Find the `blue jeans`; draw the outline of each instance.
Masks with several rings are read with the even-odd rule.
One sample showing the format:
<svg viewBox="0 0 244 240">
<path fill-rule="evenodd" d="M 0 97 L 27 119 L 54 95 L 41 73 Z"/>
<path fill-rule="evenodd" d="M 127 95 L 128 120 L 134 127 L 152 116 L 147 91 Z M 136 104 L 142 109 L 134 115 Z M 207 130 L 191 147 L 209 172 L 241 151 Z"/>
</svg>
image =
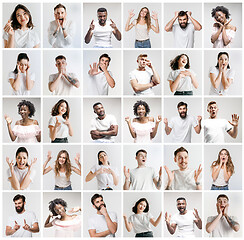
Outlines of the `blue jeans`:
<svg viewBox="0 0 244 240">
<path fill-rule="evenodd" d="M 228 185 L 222 186 L 217 186 L 213 184 L 212 183 L 211 190 L 229 190 Z"/>
<path fill-rule="evenodd" d="M 63 138 L 56 138 L 52 141 L 50 142 L 53 143 L 68 143 L 68 141 L 67 137 Z"/>
<path fill-rule="evenodd" d="M 56 185 L 55 186 L 54 190 L 72 190 L 72 189 L 71 185 L 70 185 L 66 187 L 60 187 Z"/>
<path fill-rule="evenodd" d="M 137 237 L 153 237 L 153 232 L 151 231 L 149 231 L 147 232 L 138 233 L 134 236 Z"/>
<path fill-rule="evenodd" d="M 140 41 L 136 40 L 135 43 L 135 48 L 151 48 L 151 46 L 150 39 L 146 39 L 148 40 Z"/>
</svg>

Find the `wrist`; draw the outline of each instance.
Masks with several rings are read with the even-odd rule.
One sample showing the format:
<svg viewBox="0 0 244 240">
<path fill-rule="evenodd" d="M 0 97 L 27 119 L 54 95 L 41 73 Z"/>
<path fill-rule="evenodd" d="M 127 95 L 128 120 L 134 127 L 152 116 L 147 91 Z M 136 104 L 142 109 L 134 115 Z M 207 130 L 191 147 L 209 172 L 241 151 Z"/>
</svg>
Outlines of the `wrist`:
<svg viewBox="0 0 244 240">
<path fill-rule="evenodd" d="M 200 184 L 200 182 L 199 181 L 195 181 L 196 186 L 199 186 Z"/>
</svg>

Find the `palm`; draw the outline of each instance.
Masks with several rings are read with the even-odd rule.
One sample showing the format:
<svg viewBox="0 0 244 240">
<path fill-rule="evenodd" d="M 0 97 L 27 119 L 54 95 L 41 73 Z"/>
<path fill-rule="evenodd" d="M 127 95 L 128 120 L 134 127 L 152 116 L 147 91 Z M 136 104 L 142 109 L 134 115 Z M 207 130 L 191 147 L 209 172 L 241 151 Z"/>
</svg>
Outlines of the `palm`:
<svg viewBox="0 0 244 240">
<path fill-rule="evenodd" d="M 99 70 L 99 65 L 97 63 L 93 63 L 93 66 L 90 65 L 90 71 L 89 72 L 91 76 L 93 76 L 98 74 L 102 71 Z"/>
<path fill-rule="evenodd" d="M 158 14 L 157 13 L 153 11 L 152 13 L 152 17 L 151 15 L 152 19 L 157 20 L 158 18 Z"/>
<path fill-rule="evenodd" d="M 231 125 L 235 127 L 237 127 L 239 122 L 239 116 L 237 114 L 233 114 L 232 117 L 232 122 L 230 122 Z"/>
</svg>

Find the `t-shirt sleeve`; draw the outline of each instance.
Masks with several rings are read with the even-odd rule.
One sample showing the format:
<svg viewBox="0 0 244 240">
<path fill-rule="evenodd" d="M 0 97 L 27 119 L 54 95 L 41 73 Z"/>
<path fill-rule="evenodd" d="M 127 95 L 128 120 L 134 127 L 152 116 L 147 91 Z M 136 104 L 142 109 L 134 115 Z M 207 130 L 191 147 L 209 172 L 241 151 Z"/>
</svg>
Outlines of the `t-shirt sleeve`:
<svg viewBox="0 0 244 240">
<path fill-rule="evenodd" d="M 170 224 L 177 224 L 176 219 L 176 215 L 173 215 L 171 219 Z"/>
<path fill-rule="evenodd" d="M 147 214 L 149 220 L 153 218 L 153 216 L 149 211 Z"/>
<path fill-rule="evenodd" d="M 174 81 L 175 79 L 173 76 L 173 71 L 171 71 L 168 76 L 167 80 L 170 81 Z"/>
<path fill-rule="evenodd" d="M 137 79 L 134 71 L 133 71 L 129 73 L 129 81 L 134 80 L 132 79 Z"/>
<path fill-rule="evenodd" d="M 211 35 L 217 34 L 216 33 L 218 30 L 218 28 L 214 26 L 213 26 L 212 30 L 212 34 Z"/>
<path fill-rule="evenodd" d="M 3 39 L 6 40 L 8 40 L 8 33 L 4 31 L 3 35 Z"/>
<path fill-rule="evenodd" d="M 228 73 L 228 77 L 226 78 L 231 79 L 232 79 L 233 83 L 234 81 L 235 71 L 231 69 L 230 69 Z"/>
<path fill-rule="evenodd" d="M 116 120 L 115 116 L 111 115 L 111 117 L 110 124 L 113 125 L 118 125 L 117 121 Z"/>
<path fill-rule="evenodd" d="M 213 221 L 217 216 L 213 217 L 215 216 L 209 216 L 207 219 L 207 223 L 209 223 Z"/>
<path fill-rule="evenodd" d="M 95 120 L 93 118 L 91 121 L 91 126 L 90 130 L 92 131 L 93 130 L 98 130 L 96 129 Z"/>
<path fill-rule="evenodd" d="M 168 127 L 170 127 L 172 129 L 174 127 L 174 123 L 173 119 L 170 119 L 169 123 L 168 121 Z"/>
<path fill-rule="evenodd" d="M 35 81 L 35 73 L 31 73 L 31 77 L 30 75 L 32 81 Z"/>
<path fill-rule="evenodd" d="M 227 132 L 233 128 L 233 127 L 226 119 L 225 121 L 225 131 Z"/>
<path fill-rule="evenodd" d="M 110 212 L 110 214 L 109 215 L 112 221 L 112 222 L 116 222 L 117 223 L 118 222 L 117 215 L 115 212 Z"/>
<path fill-rule="evenodd" d="M 196 117 L 192 117 L 192 126 L 195 127 L 198 125 L 198 122 Z"/>
<path fill-rule="evenodd" d="M 53 82 L 54 80 L 54 74 L 51 74 L 49 77 L 49 82 Z"/>
<path fill-rule="evenodd" d="M 52 116 L 49 121 L 49 124 L 47 125 L 51 126 L 55 126 L 56 120 L 57 119 L 53 116 Z"/>
<path fill-rule="evenodd" d="M 32 225 L 37 222 L 38 222 L 38 220 L 34 212 L 32 212 L 32 216 L 31 223 Z"/>
<path fill-rule="evenodd" d="M 95 173 L 97 170 L 97 166 L 95 165 L 89 170 L 93 173 Z"/>
<path fill-rule="evenodd" d="M 131 222 L 132 224 L 133 220 L 133 215 L 132 215 L 128 218 L 128 222 Z"/>
<path fill-rule="evenodd" d="M 12 71 L 9 73 L 8 80 L 11 79 L 16 79 L 16 74 Z"/>
<path fill-rule="evenodd" d="M 39 43 L 40 45 L 40 41 L 38 33 L 36 31 L 34 32 L 35 36 L 35 41 L 34 46 L 38 45 Z"/>
<path fill-rule="evenodd" d="M 210 73 L 212 73 L 216 75 L 216 74 L 217 70 L 215 66 L 211 66 L 209 70 L 209 79 L 210 77 Z M 216 77 L 217 77 L 218 76 L 216 76 Z"/>
<path fill-rule="evenodd" d="M 227 34 L 228 39 L 232 42 L 235 37 L 236 33 L 236 31 L 232 30 L 228 33 L 230 34 Z"/>
<path fill-rule="evenodd" d="M 13 228 L 15 224 L 13 219 L 14 218 L 10 216 L 8 219 L 7 226 L 9 226 Z"/>
<path fill-rule="evenodd" d="M 96 229 L 96 227 L 94 223 L 94 220 L 91 218 L 89 218 L 88 221 L 88 230 L 92 229 Z"/>
</svg>

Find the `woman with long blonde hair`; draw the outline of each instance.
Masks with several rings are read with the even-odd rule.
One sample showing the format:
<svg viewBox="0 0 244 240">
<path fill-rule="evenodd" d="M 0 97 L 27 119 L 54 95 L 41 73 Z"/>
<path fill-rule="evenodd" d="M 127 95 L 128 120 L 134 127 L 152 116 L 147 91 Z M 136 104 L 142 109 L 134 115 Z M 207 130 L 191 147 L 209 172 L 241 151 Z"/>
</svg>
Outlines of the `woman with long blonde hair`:
<svg viewBox="0 0 244 240">
<path fill-rule="evenodd" d="M 232 161 L 232 159 L 228 150 L 227 149 L 223 149 L 219 152 L 218 157 L 218 159 L 212 163 L 211 167 L 212 173 L 213 182 L 211 188 L 211 190 L 229 190 L 228 185 L 230 177 L 234 174 L 234 165 Z"/>
</svg>

